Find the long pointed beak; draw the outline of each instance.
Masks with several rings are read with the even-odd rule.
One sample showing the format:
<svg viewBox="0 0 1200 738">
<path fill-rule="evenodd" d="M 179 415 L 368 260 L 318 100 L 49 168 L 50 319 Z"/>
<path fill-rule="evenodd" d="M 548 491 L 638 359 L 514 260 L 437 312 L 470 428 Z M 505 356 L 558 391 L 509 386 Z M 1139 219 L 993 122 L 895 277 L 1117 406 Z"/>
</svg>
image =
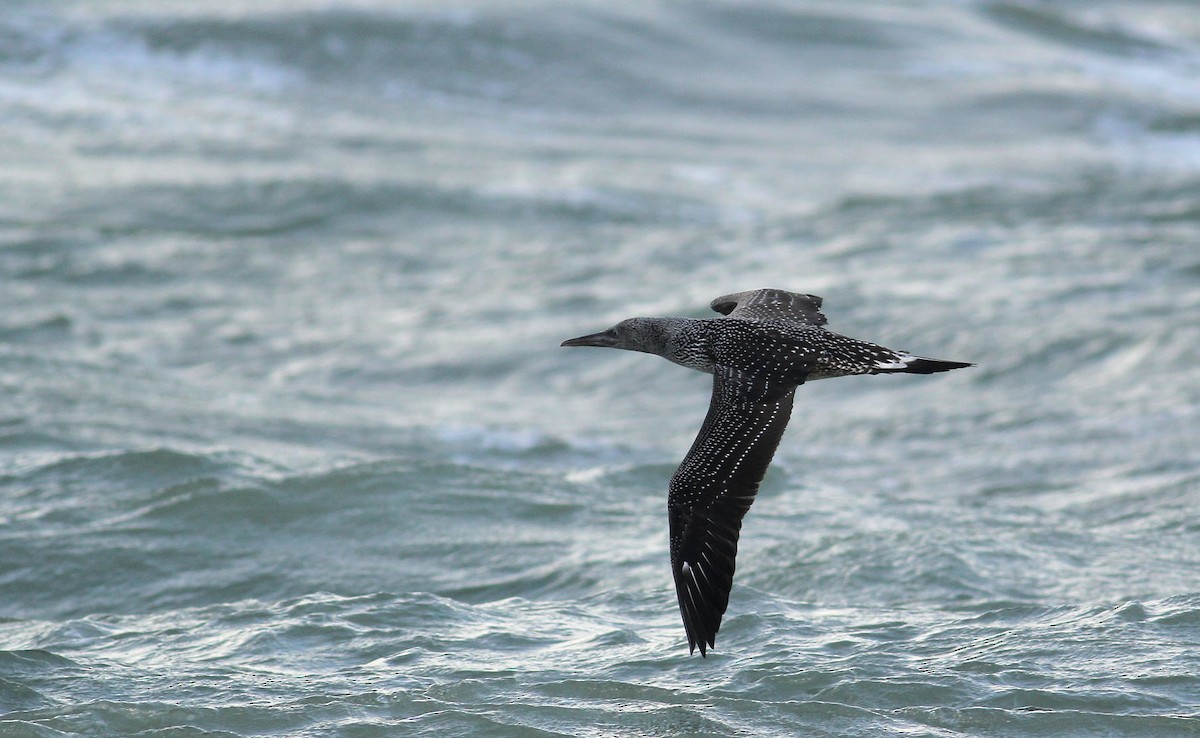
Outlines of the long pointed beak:
<svg viewBox="0 0 1200 738">
<path fill-rule="evenodd" d="M 566 340 L 560 344 L 564 347 L 586 346 L 601 347 L 617 347 L 616 339 L 606 332 L 600 332 Z"/>
</svg>

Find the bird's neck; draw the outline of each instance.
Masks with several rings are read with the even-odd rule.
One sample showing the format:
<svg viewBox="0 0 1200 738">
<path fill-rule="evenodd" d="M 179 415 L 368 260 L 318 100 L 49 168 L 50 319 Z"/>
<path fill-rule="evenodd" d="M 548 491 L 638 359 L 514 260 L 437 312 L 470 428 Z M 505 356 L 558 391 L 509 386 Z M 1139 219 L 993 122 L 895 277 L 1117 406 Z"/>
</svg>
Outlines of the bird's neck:
<svg viewBox="0 0 1200 738">
<path fill-rule="evenodd" d="M 710 320 L 705 320 L 686 318 L 665 318 L 662 328 L 663 344 L 661 351 L 655 352 L 676 364 L 708 373 L 712 373 L 713 367 L 708 338 Z"/>
</svg>

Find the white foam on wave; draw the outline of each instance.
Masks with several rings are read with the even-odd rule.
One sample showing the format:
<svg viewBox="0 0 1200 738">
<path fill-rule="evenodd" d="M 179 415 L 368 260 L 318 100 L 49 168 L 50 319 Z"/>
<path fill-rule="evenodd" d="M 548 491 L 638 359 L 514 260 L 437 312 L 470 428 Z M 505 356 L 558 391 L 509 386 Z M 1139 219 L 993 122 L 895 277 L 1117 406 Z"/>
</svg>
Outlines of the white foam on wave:
<svg viewBox="0 0 1200 738">
<path fill-rule="evenodd" d="M 531 429 L 517 430 L 506 430 L 476 426 L 452 426 L 438 429 L 435 434 L 442 442 L 456 446 L 469 446 L 480 450 L 510 452 L 528 451 L 548 443 L 549 439 L 543 434 Z"/>
<path fill-rule="evenodd" d="M 1110 113 L 1099 117 L 1094 124 L 1095 135 L 1108 146 L 1118 165 L 1128 170 L 1187 174 L 1200 171 L 1200 125 L 1190 124 L 1175 130 L 1151 127 L 1145 120 L 1136 120 L 1126 115 Z"/>
<path fill-rule="evenodd" d="M 33 15 L 7 19 L 4 31 L 19 38 L 27 49 L 20 63 L 0 66 L 0 95 L 9 107 L 38 122 L 48 119 L 78 123 L 67 129 L 87 126 L 89 138 L 103 140 L 107 131 L 123 139 L 142 137 L 150 141 L 166 136 L 195 134 L 235 139 L 244 135 L 247 127 L 275 129 L 291 125 L 291 118 L 276 104 L 264 104 L 264 98 L 272 98 L 304 82 L 302 74 L 265 58 L 235 54 L 206 44 L 185 52 L 153 47 L 135 31 L 122 30 L 72 18 L 48 19 Z"/>
</svg>

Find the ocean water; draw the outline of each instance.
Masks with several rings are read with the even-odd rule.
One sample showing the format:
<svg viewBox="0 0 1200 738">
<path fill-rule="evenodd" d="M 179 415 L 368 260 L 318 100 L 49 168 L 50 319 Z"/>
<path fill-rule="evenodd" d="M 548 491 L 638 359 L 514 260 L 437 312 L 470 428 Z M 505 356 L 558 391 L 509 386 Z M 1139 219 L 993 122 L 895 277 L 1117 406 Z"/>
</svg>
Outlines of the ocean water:
<svg viewBox="0 0 1200 738">
<path fill-rule="evenodd" d="M 656 1 L 8 0 L 0 14 L 0 733 L 4 738 L 332 736 L 1200 736 L 1200 15 L 1194 2 L 948 1 Z M 704 417 L 710 379 L 645 355 L 557 346 L 631 315 L 704 315 L 713 296 L 767 286 L 820 294 L 834 331 L 978 367 L 942 375 L 855 377 L 801 387 L 791 425 L 745 524 L 731 604 L 713 652 L 689 656 L 667 565 L 665 485 Z"/>
</svg>

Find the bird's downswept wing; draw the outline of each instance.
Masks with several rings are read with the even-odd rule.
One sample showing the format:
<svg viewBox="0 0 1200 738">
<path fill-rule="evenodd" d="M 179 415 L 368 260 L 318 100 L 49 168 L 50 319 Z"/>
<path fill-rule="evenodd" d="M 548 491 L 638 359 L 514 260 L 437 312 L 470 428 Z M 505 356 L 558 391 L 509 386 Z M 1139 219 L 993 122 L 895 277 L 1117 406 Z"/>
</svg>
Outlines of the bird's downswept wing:
<svg viewBox="0 0 1200 738">
<path fill-rule="evenodd" d="M 731 368 L 715 367 L 712 400 L 700 432 L 669 485 L 670 556 L 676 591 L 691 653 L 698 647 L 703 657 L 713 645 L 729 600 L 741 523 L 753 500 L 790 417 L 796 384 L 765 383 Z"/>
<path fill-rule="evenodd" d="M 791 321 L 813 326 L 823 326 L 829 321 L 821 311 L 822 298 L 814 295 L 788 292 L 784 290 L 767 288 L 724 295 L 713 300 L 710 306 L 714 311 L 735 319 Z"/>
</svg>

